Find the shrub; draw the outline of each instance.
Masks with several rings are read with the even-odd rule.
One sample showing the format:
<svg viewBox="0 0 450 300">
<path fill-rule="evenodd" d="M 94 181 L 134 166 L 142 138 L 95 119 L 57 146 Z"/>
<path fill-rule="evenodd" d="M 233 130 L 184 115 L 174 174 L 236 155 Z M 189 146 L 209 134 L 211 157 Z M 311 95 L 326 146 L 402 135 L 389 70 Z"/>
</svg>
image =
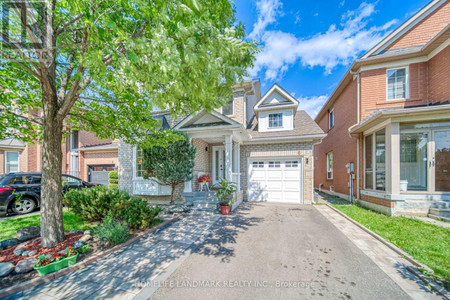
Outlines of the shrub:
<svg viewBox="0 0 450 300">
<path fill-rule="evenodd" d="M 81 246 L 79 250 L 78 248 L 78 252 L 82 254 L 87 253 L 92 249 L 90 245 L 86 244 L 82 246 Z"/>
<path fill-rule="evenodd" d="M 115 219 L 110 216 L 103 219 L 103 223 L 99 225 L 93 230 L 95 235 L 101 240 L 105 238 L 113 245 L 124 243 L 128 239 L 129 235 L 129 230 L 127 225 L 123 222 Z"/>
<path fill-rule="evenodd" d="M 111 189 L 118 189 L 118 172 L 116 171 L 111 171 L 108 176 L 109 176 L 109 186 L 107 186 Z"/>
<path fill-rule="evenodd" d="M 109 189 L 103 186 L 96 186 L 91 188 L 78 190 L 74 189 L 69 191 L 65 194 L 65 198 L 74 213 L 89 221 L 98 221 L 104 219 L 107 215 L 127 223 L 130 228 L 137 229 L 144 229 L 150 226 L 161 210 L 159 207 L 149 207 L 147 202 L 137 197 L 131 197 L 128 193 L 114 189 Z"/>
</svg>

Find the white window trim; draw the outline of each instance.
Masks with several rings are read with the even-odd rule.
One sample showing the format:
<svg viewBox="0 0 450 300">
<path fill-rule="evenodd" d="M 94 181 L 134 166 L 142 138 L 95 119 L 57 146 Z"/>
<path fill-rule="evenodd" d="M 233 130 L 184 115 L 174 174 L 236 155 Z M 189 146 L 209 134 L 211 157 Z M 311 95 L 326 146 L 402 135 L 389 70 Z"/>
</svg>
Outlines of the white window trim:
<svg viewBox="0 0 450 300">
<path fill-rule="evenodd" d="M 335 123 L 335 119 L 334 108 L 330 110 L 329 109 L 328 116 L 328 121 L 329 121 L 328 125 L 328 129 L 330 129 L 334 127 Z M 333 125 L 331 125 L 331 121 L 330 123 L 331 117 L 331 113 L 333 116 Z"/>
<path fill-rule="evenodd" d="M 332 180 L 333 178 L 333 171 L 332 169 L 330 173 L 329 171 L 329 155 L 330 153 L 333 157 L 333 152 L 328 152 L 326 155 L 326 176 L 327 180 Z M 328 174 L 331 173 L 331 177 L 328 177 Z M 334 157 L 333 158 L 333 163 L 334 161 Z"/>
<path fill-rule="evenodd" d="M 386 69 L 386 101 L 391 101 L 406 100 L 410 98 L 409 91 L 409 66 L 398 66 L 400 67 L 390 68 Z M 388 83 L 388 72 L 391 71 L 395 70 L 399 70 L 400 69 L 405 69 L 406 85 L 405 98 L 400 98 L 390 99 L 388 98 L 389 92 L 388 93 L 389 88 Z"/>
<path fill-rule="evenodd" d="M 18 163 L 17 161 L 18 171 L 16 172 L 20 172 L 20 151 L 5 151 L 4 154 L 4 170 L 6 175 L 7 173 L 6 174 L 7 158 L 7 154 L 10 153 L 18 153 Z"/>
<path fill-rule="evenodd" d="M 267 123 L 268 121 L 267 128 L 270 129 L 277 129 L 284 128 L 283 123 L 283 115 L 285 115 L 281 112 L 276 112 L 278 113 L 269 113 L 267 116 Z M 276 115 L 281 118 L 280 119 L 279 123 L 282 124 L 279 126 L 270 126 L 270 116 L 272 115 Z"/>
<path fill-rule="evenodd" d="M 145 180 L 143 179 L 145 178 L 136 176 L 137 166 L 136 162 L 137 154 L 137 146 L 134 146 L 133 149 L 133 177 L 132 175 L 133 180 Z"/>
</svg>

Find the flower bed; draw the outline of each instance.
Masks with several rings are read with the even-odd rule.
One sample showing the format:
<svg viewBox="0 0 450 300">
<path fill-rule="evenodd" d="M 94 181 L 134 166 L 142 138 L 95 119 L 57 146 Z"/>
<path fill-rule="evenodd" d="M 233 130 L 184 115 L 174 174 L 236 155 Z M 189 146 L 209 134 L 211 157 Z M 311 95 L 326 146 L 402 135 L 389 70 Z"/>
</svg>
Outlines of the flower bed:
<svg viewBox="0 0 450 300">
<path fill-rule="evenodd" d="M 74 248 L 68 247 L 65 254 L 59 253 L 61 254 L 53 254 L 51 259 L 47 259 L 45 255 L 41 255 L 39 258 L 39 262 L 34 265 L 34 269 L 38 272 L 40 276 L 46 275 L 52 272 L 54 272 L 64 268 L 75 264 L 77 260 L 78 256 L 78 252 Z"/>
</svg>

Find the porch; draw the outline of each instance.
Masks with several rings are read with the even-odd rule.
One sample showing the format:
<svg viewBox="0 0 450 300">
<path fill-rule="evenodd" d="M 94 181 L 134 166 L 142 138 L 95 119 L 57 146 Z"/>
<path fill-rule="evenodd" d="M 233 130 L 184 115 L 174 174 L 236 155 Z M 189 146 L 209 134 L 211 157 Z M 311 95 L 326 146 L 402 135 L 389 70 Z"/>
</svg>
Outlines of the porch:
<svg viewBox="0 0 450 300">
<path fill-rule="evenodd" d="M 368 206 L 391 215 L 407 214 L 412 215 L 433 215 L 450 218 L 450 105 L 394 109 L 378 113 L 351 130 L 351 134 L 358 136 L 362 145 L 362 187 L 359 198 Z"/>
</svg>

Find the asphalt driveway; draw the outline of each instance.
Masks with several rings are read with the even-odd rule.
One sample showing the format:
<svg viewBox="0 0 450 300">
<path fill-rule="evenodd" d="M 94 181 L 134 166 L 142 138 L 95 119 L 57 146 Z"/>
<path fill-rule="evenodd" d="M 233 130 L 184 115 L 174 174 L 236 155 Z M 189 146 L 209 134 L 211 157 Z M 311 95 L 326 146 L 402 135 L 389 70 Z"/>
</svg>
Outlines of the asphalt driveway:
<svg viewBox="0 0 450 300">
<path fill-rule="evenodd" d="M 342 233 L 311 205 L 285 205 L 262 203 L 244 203 L 234 215 L 223 218 L 217 222 L 208 239 L 169 277 L 153 295 L 152 299 L 297 299 L 303 298 L 332 299 L 410 299 L 408 295 L 360 250 Z"/>
</svg>

